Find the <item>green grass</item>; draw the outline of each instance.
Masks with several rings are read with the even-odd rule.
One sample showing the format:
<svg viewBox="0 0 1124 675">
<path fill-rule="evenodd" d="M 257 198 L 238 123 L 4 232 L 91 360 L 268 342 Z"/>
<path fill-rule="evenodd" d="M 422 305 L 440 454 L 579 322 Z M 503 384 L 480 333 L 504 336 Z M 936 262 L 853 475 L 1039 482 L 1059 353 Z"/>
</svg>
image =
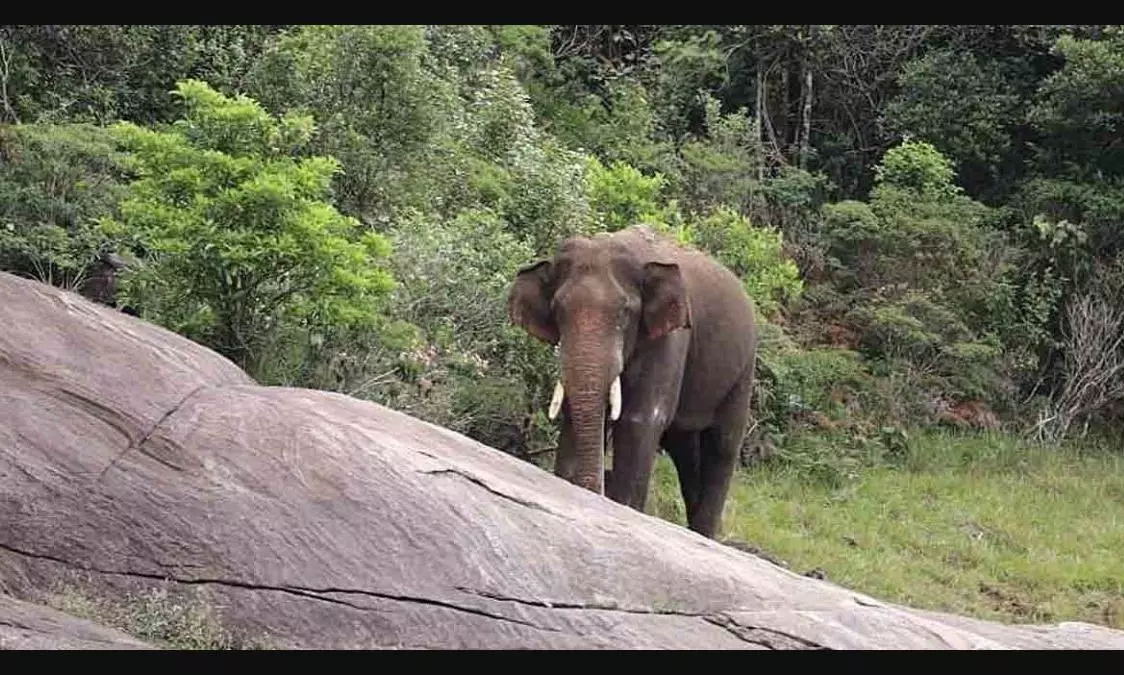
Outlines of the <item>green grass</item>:
<svg viewBox="0 0 1124 675">
<path fill-rule="evenodd" d="M 1124 629 L 1124 454 L 1098 450 L 1051 450 L 1024 445 L 1001 435 L 958 436 L 933 433 L 916 438 L 896 466 L 878 465 L 824 472 L 808 470 L 809 464 L 820 467 L 831 462 L 807 461 L 808 443 L 799 459 L 739 472 L 726 506 L 723 536 L 749 543 L 782 560 L 799 573 L 818 567 L 834 582 L 879 598 L 912 606 L 1010 622 L 1048 622 L 1077 619 Z M 660 456 L 648 511 L 674 522 L 685 523 L 678 485 L 670 459 Z M 822 443 L 815 453 L 832 454 Z"/>
<path fill-rule="evenodd" d="M 167 588 L 151 588 L 141 592 L 111 597 L 72 585 L 62 584 L 47 599 L 48 605 L 74 616 L 87 619 L 108 627 L 112 627 L 157 647 L 186 650 L 258 649 L 267 647 L 264 641 L 239 639 L 224 629 L 214 612 L 208 597 L 198 587 L 185 592 L 170 593 Z"/>
</svg>

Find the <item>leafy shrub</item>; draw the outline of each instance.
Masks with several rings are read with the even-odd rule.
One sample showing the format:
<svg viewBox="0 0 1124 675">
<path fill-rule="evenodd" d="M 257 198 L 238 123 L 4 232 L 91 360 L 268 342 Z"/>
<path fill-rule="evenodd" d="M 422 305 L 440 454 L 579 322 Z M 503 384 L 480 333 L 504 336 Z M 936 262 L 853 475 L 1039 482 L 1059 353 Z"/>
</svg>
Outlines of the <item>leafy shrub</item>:
<svg viewBox="0 0 1124 675">
<path fill-rule="evenodd" d="M 909 135 L 931 143 L 959 165 L 959 172 L 967 175 L 968 184 L 985 189 L 997 179 L 1005 155 L 1010 154 L 1012 143 L 1011 129 L 1020 101 L 1009 80 L 1005 78 L 997 61 L 984 60 L 969 51 L 940 49 L 911 61 L 903 68 L 900 94 L 886 105 L 886 127 L 898 134 Z"/>
<path fill-rule="evenodd" d="M 1018 294 L 1019 261 L 1010 239 L 993 227 L 994 212 L 959 193 L 950 162 L 926 142 L 906 142 L 888 151 L 876 170 L 877 180 L 869 203 L 848 200 L 823 206 L 823 239 L 833 286 L 830 291 L 817 289 L 806 296 L 818 301 L 821 314 L 812 311 L 805 321 L 827 320 L 844 326 L 876 377 L 876 385 L 867 392 L 864 406 L 874 418 L 893 423 L 936 421 L 951 404 L 979 399 L 1002 405 L 1013 399 L 1015 381 L 1033 360 L 1026 357 L 1034 332 L 1023 308 L 1031 309 L 1035 299 Z"/>
<path fill-rule="evenodd" d="M 595 157 L 590 157 L 588 167 L 589 203 L 599 230 L 616 231 L 640 222 L 665 222 L 674 218 L 669 216 L 674 207 L 669 208 L 660 204 L 661 193 L 666 184 L 666 179 L 660 174 L 648 176 L 622 161 L 615 161 L 607 167 Z"/>
<path fill-rule="evenodd" d="M 146 124 L 171 121 L 177 112 L 167 93 L 178 79 L 204 79 L 225 93 L 239 84 L 267 39 L 282 27 L 273 25 L 44 25 L 0 25 L 0 41 L 4 47 L 4 96 L 0 111 L 0 120 L 17 119 L 25 123 L 81 122 L 104 126 L 120 119 Z"/>
<path fill-rule="evenodd" d="M 900 298 L 891 300 L 881 299 L 855 312 L 853 316 L 863 331 L 863 345 L 874 358 L 884 359 L 888 364 L 900 364 L 919 374 L 918 384 L 957 400 L 992 398 L 1003 385 L 998 368 L 1001 347 L 992 335 L 979 336 L 964 323 L 951 304 L 934 301 L 932 297 L 920 292 L 908 292 Z"/>
<path fill-rule="evenodd" d="M 959 193 L 959 189 L 954 185 L 955 172 L 952 162 L 928 142 L 906 140 L 886 152 L 881 161 L 875 168 L 876 183 L 908 190 L 923 199 L 943 200 Z"/>
<path fill-rule="evenodd" d="M 1124 166 L 1124 154 L 1118 145 L 1119 127 L 1124 118 L 1118 105 L 1124 90 L 1124 35 L 1117 26 L 1108 26 L 1099 40 L 1082 39 L 1073 35 L 1062 35 L 1054 43 L 1054 53 L 1065 59 L 1060 68 L 1043 79 L 1039 84 L 1036 100 L 1027 113 L 1028 120 L 1042 136 L 1035 148 L 1039 165 L 1055 177 L 1094 182 L 1106 177 L 1119 177 Z"/>
<path fill-rule="evenodd" d="M 680 232 L 684 240 L 709 252 L 741 278 L 746 289 L 762 314 L 769 315 L 776 312 L 785 300 L 799 295 L 803 287 L 796 265 L 784 255 L 781 234 L 774 230 L 753 226 L 746 217 L 727 207 L 719 207 L 699 218 L 689 221 Z"/>
<path fill-rule="evenodd" d="M 334 199 L 342 212 L 376 225 L 388 222 L 397 207 L 426 207 L 430 189 L 437 186 L 433 172 L 427 170 L 436 152 L 457 92 L 449 82 L 436 75 L 430 66 L 425 29 L 420 26 L 392 25 L 301 26 L 271 42 L 249 76 L 249 92 L 273 113 L 307 113 L 314 116 L 320 129 L 313 140 L 315 153 L 335 157 L 348 169 L 333 176 Z"/>
<path fill-rule="evenodd" d="M 846 200 L 842 202 L 824 205 L 824 236 L 823 241 L 828 257 L 827 263 L 841 288 L 849 289 L 874 284 L 878 273 L 878 250 L 884 236 L 883 225 L 868 204 L 853 200 Z"/>
<path fill-rule="evenodd" d="M 541 137 L 539 143 L 524 143 L 516 146 L 511 155 L 512 171 L 518 189 L 513 190 L 509 201 L 502 204 L 504 216 L 514 232 L 530 241 L 538 255 L 544 255 L 553 250 L 557 243 L 569 235 L 593 232 L 591 213 L 586 194 L 585 162 L 582 156 L 561 146 L 547 137 Z"/>
<path fill-rule="evenodd" d="M 769 360 L 769 369 L 775 383 L 773 393 L 779 411 L 786 413 L 815 411 L 824 414 L 830 419 L 839 419 L 847 415 L 846 400 L 848 396 L 866 387 L 869 376 L 855 352 L 841 349 L 820 348 L 806 351 L 790 351 L 779 353 Z"/>
<path fill-rule="evenodd" d="M 357 220 L 342 215 L 327 202 L 338 162 L 328 157 L 296 157 L 313 135 L 312 119 L 300 116 L 272 117 L 247 97 L 227 98 L 199 81 L 184 81 L 175 90 L 186 106 L 185 116 L 170 129 L 156 131 L 121 122 L 113 130 L 128 153 L 128 165 L 135 176 L 120 207 L 120 217 L 105 219 L 105 232 L 137 248 L 147 263 L 122 278 L 122 292 L 143 315 L 216 350 L 256 374 L 269 345 L 287 323 L 303 326 L 372 326 L 392 282 L 382 265 L 390 250 L 385 239 L 371 232 L 363 233 Z"/>
<path fill-rule="evenodd" d="M 688 187 L 682 199 L 692 208 L 702 210 L 722 205 L 744 212 L 750 210 L 760 199 L 759 169 L 763 162 L 762 151 L 745 110 L 723 115 L 718 99 L 704 94 L 702 98 L 705 115 L 705 133 L 685 140 L 680 149 L 684 164 L 684 178 Z"/>
<path fill-rule="evenodd" d="M 111 213 L 119 196 L 122 171 L 121 158 L 108 131 L 98 127 L 80 124 L 66 125 L 28 124 L 0 128 L 0 269 L 68 288 L 80 287 L 90 265 L 105 249 L 106 239 L 97 226 L 98 219 Z"/>
<path fill-rule="evenodd" d="M 479 26 L 305 26 L 282 37 L 269 47 L 253 73 L 251 90 L 272 111 L 312 112 L 318 121 L 315 150 L 339 158 L 347 170 L 334 177 L 334 188 L 340 209 L 382 231 L 414 211 L 452 219 L 462 210 L 486 208 L 496 211 L 518 236 L 531 237 L 537 250 L 546 251 L 557 238 L 589 227 L 589 206 L 585 203 L 585 157 L 560 145 L 537 127 L 533 108 L 515 73 L 521 62 L 517 53 L 508 57 L 495 50 L 488 30 Z M 533 37 L 533 32 L 505 32 L 506 38 Z"/>
<path fill-rule="evenodd" d="M 534 412 L 544 408 L 552 391 L 554 371 L 553 352 L 509 325 L 505 299 L 517 268 L 535 256 L 530 244 L 511 233 L 508 225 L 490 210 L 470 210 L 446 221 L 417 214 L 395 225 L 389 234 L 396 250 L 393 269 L 398 283 L 392 313 L 397 319 L 419 327 L 419 342 L 411 353 L 401 355 L 395 379 L 379 390 L 365 395 L 504 449 L 520 449 L 546 433 L 544 419 L 534 426 Z"/>
</svg>

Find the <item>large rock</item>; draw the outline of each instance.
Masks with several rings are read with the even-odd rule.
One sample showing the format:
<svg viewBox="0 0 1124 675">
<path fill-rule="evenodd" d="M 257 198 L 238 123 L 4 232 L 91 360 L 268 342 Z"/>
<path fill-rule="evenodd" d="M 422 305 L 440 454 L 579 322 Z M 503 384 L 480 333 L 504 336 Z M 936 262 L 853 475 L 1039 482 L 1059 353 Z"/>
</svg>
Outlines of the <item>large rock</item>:
<svg viewBox="0 0 1124 675">
<path fill-rule="evenodd" d="M 170 332 L 48 286 L 0 274 L 0 589 L 27 600 L 58 579 L 81 579 L 101 592 L 162 584 L 208 590 L 225 625 L 278 647 L 323 648 L 404 647 L 429 648 L 1124 648 L 1124 633 L 1077 622 L 1049 627 L 1007 625 L 900 607 L 785 569 L 565 483 L 540 469 L 449 431 L 374 404 L 331 393 L 259 386 L 226 360 Z"/>
<path fill-rule="evenodd" d="M 88 620 L 72 616 L 55 609 L 19 600 L 0 593 L 0 650 L 10 650 L 79 649 L 83 650 L 104 649 L 110 650 L 129 649 L 151 649 L 151 646 L 119 631 L 99 625 Z"/>
</svg>

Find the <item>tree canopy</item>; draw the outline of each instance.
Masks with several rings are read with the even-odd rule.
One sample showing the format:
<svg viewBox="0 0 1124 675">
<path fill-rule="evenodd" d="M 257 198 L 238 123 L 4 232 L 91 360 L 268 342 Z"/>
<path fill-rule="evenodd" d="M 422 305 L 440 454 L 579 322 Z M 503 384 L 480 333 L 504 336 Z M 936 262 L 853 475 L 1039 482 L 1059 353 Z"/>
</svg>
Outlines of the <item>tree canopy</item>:
<svg viewBox="0 0 1124 675">
<path fill-rule="evenodd" d="M 506 326 L 502 299 L 516 267 L 551 250 L 562 237 L 648 222 L 714 254 L 742 278 L 764 321 L 754 444 L 782 442 L 791 430 L 828 425 L 853 435 L 965 421 L 964 409 L 985 410 L 967 423 L 1010 425 L 1054 441 L 1082 425 L 1113 422 L 1121 394 L 1121 324 L 1110 309 L 1120 300 L 1124 159 L 1119 130 L 1124 92 L 1124 34 L 1118 26 L 631 25 L 61 26 L 0 26 L 0 269 L 79 289 L 109 251 L 133 261 L 119 272 L 117 303 L 227 355 L 264 383 L 309 386 L 366 396 L 528 457 L 551 444 L 553 431 L 543 414 L 555 368 L 549 351 Z"/>
</svg>

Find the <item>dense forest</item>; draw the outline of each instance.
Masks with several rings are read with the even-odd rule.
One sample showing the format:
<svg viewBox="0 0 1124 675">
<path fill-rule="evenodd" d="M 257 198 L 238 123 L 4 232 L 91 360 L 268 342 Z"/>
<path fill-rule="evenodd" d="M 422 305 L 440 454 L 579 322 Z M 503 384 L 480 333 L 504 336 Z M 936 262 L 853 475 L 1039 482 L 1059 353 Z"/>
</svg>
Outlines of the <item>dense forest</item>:
<svg viewBox="0 0 1124 675">
<path fill-rule="evenodd" d="M 525 26 L 210 26 L 0 25 L 0 269 L 85 293 L 191 338 L 227 356 L 264 384 L 315 387 L 367 398 L 453 429 L 523 458 L 549 456 L 555 426 L 545 418 L 557 366 L 552 351 L 508 324 L 505 300 L 515 269 L 554 249 L 562 237 L 647 222 L 715 255 L 742 278 L 761 316 L 755 426 L 744 455 L 837 466 L 838 455 L 875 449 L 893 455 L 918 428 L 1000 428 L 1048 445 L 1113 428 L 1124 391 L 1124 142 L 1124 31 L 1114 26 L 793 26 Z M 801 456 L 796 439 L 811 433 L 834 439 L 831 458 Z"/>
</svg>

